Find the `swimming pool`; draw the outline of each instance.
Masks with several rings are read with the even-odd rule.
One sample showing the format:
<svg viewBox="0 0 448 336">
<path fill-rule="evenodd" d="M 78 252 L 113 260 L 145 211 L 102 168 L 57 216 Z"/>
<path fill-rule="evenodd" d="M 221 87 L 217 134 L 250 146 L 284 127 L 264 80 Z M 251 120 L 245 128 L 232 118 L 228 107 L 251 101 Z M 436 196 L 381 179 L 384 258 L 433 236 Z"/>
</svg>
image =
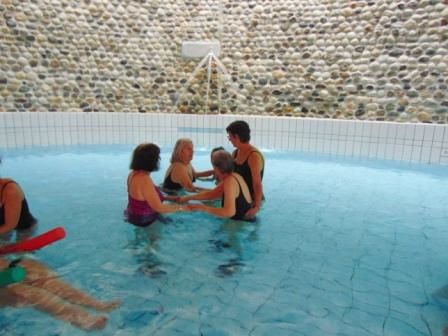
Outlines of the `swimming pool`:
<svg viewBox="0 0 448 336">
<path fill-rule="evenodd" d="M 62 274 L 69 282 L 102 299 L 120 298 L 123 306 L 110 314 L 108 326 L 99 334 L 110 335 L 322 335 L 438 335 L 446 323 L 446 312 L 431 299 L 431 294 L 448 282 L 446 246 L 448 239 L 447 217 L 448 173 L 446 167 L 331 157 L 273 151 L 266 153 L 265 190 L 267 200 L 255 224 L 218 219 L 199 213 L 168 215 L 166 223 L 158 223 L 146 230 L 136 228 L 122 221 L 122 211 L 126 204 L 125 182 L 132 146 L 112 145 L 2 151 L 1 176 L 12 176 L 24 187 L 33 213 L 40 221 L 40 232 L 60 225 L 65 227 L 68 238 L 37 253 L 38 257 Z M 81 335 L 85 333 L 31 309 L 3 309 L 0 318 L 0 335 Z M 209 168 L 209 150 L 197 150 L 193 163 L 197 169 Z M 154 180 L 161 183 L 171 150 L 163 149 L 161 170 L 153 175 Z"/>
</svg>

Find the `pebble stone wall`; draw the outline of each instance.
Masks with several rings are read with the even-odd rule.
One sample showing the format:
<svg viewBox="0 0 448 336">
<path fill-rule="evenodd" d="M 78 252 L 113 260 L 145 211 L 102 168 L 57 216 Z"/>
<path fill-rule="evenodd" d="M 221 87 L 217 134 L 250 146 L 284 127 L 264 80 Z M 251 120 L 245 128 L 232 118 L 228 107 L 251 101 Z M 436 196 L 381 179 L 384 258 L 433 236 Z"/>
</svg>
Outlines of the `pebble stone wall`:
<svg viewBox="0 0 448 336">
<path fill-rule="evenodd" d="M 282 0 L 255 0 L 251 1 L 231 0 L 0 0 L 0 111 L 87 111 L 213 113 L 271 115 L 370 120 L 438 123 L 446 125 L 448 118 L 448 0 Z M 211 80 L 208 86 L 206 67 L 192 75 L 200 59 L 181 58 L 181 41 L 218 40 L 222 43 L 220 59 L 229 75 L 222 75 L 214 62 L 211 66 Z"/>
</svg>

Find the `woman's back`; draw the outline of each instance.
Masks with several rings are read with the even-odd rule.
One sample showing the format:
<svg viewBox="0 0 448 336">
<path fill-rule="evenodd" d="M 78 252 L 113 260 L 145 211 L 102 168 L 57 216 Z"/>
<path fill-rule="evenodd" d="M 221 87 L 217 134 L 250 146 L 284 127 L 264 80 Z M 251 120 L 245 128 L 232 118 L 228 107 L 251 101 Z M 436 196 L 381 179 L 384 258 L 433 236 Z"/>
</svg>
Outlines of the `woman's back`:
<svg viewBox="0 0 448 336">
<path fill-rule="evenodd" d="M 164 198 L 160 192 L 153 184 L 148 173 L 143 171 L 134 171 L 129 174 L 127 182 L 128 186 L 128 206 L 124 213 L 127 221 L 138 226 L 146 226 L 150 224 L 160 216 L 148 203 L 144 196 L 144 188 L 153 188 L 161 200 Z"/>
<path fill-rule="evenodd" d="M 235 196 L 234 200 L 235 204 L 235 214 L 230 218 L 233 219 L 240 220 L 245 218 L 246 212 L 251 208 L 252 200 L 249 190 L 248 186 L 244 180 L 240 175 L 236 173 L 231 173 L 233 174 L 229 175 L 227 183 L 235 183 L 238 185 L 234 188 L 235 192 Z M 223 195 L 223 204 L 224 202 L 225 195 Z"/>
</svg>

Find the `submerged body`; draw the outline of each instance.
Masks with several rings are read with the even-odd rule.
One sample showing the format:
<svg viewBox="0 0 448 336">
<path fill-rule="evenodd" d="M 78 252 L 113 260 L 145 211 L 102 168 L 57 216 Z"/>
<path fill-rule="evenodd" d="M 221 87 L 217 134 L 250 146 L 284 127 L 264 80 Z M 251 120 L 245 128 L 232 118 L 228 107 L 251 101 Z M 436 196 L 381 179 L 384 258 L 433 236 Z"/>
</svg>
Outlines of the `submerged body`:
<svg viewBox="0 0 448 336">
<path fill-rule="evenodd" d="M 256 223 L 221 219 L 199 213 L 174 215 L 172 224 L 155 223 L 144 230 L 122 222 L 122 208 L 127 199 L 125 174 L 130 153 L 127 147 L 110 145 L 99 149 L 82 147 L 66 148 L 67 154 L 58 149 L 14 150 L 14 156 L 2 169 L 5 174 L 16 176 L 29 193 L 31 209 L 35 215 L 45 210 L 45 204 L 31 201 L 31 197 L 41 189 L 41 175 L 31 176 L 24 165 L 42 171 L 63 161 L 66 168 L 48 176 L 47 203 L 60 203 L 60 224 L 69 223 L 72 228 L 61 250 L 64 257 L 53 247 L 42 251 L 50 265 L 59 265 L 58 272 L 74 272 L 65 280 L 80 279 L 71 283 L 101 299 L 115 298 L 118 293 L 124 301 L 124 307 L 109 315 L 109 323 L 102 335 L 120 332 L 135 335 L 145 335 L 156 329 L 162 334 L 175 333 L 174 329 L 181 327 L 184 334 L 197 334 L 198 318 L 191 309 L 212 315 L 206 322 L 214 332 L 231 335 L 238 331 L 243 334 L 261 334 L 268 334 L 287 326 L 287 334 L 321 335 L 336 330 L 345 335 L 364 335 L 366 323 L 375 327 L 379 318 L 384 322 L 385 333 L 403 335 L 425 334 L 440 335 L 447 322 L 445 309 L 431 303 L 425 304 L 428 294 L 447 283 L 446 266 L 446 191 L 448 187 L 448 173 L 445 167 L 319 156 L 303 153 L 268 151 L 264 156 L 269 164 L 269 173 L 263 181 L 265 193 L 271 195 Z M 50 335 L 56 330 L 62 335 L 73 335 L 73 329 L 31 309 L 11 309 L 0 311 L 0 334 L 17 331 L 26 334 Z M 374 290 L 360 293 L 371 304 L 378 308 L 375 314 L 359 319 L 359 309 L 367 309 L 358 299 L 350 312 L 340 308 L 341 304 L 351 307 L 352 291 L 360 286 Z M 153 260 L 147 254 L 157 257 L 158 268 L 166 273 L 158 278 L 150 277 L 139 270 Z M 92 165 L 93 160 L 95 165 L 81 182 L 61 192 L 59 187 L 79 178 L 79 165 Z M 255 291 L 264 304 L 256 313 L 247 315 L 244 311 L 255 311 L 259 305 L 257 300 L 230 300 Z M 157 234 L 156 246 L 150 245 L 149 236 L 133 246 L 129 243 L 137 232 L 143 235 Z M 209 165 L 209 150 L 196 153 L 198 166 Z M 97 195 L 107 195 L 107 201 L 100 197 L 86 197 L 85 185 L 95 185 Z M 98 184 L 98 175 L 105 173 L 110 181 L 119 181 L 112 189 L 106 184 Z M 331 329 L 322 329 L 322 318 L 326 313 L 330 310 Z M 406 321 L 391 318 L 388 298 L 395 303 L 394 316 L 406 316 Z M 150 174 L 156 184 L 163 179 L 163 173 Z M 84 207 L 82 216 L 73 216 L 73 209 Z M 287 305 L 292 315 L 278 317 Z M 83 262 L 82 271 L 72 270 L 77 264 Z M 61 258 L 74 260 L 62 267 Z M 101 253 L 92 253 L 97 244 L 102 248 Z M 165 323 L 173 316 L 179 317 L 170 324 Z M 167 154 L 162 156 L 162 163 L 170 160 Z M 322 288 L 328 294 L 323 302 Z M 227 264 L 224 277 L 220 271 Z M 407 281 L 397 281 L 397 276 L 403 278 Z"/>
<path fill-rule="evenodd" d="M 35 260 L 28 259 L 24 259 L 15 263 L 24 268 L 26 273 L 25 278 L 22 282 L 14 283 L 0 289 L 0 307 L 33 307 L 49 314 L 56 318 L 70 323 L 77 327 L 86 330 L 92 330 L 104 328 L 107 322 L 107 317 L 93 315 L 82 307 L 88 307 L 102 312 L 106 312 L 115 308 L 119 305 L 119 301 L 104 302 L 98 300 L 62 281 L 57 274 L 52 271 L 45 265 Z M 9 266 L 10 262 L 4 258 L 0 258 L 0 269 L 5 269 Z"/>
</svg>

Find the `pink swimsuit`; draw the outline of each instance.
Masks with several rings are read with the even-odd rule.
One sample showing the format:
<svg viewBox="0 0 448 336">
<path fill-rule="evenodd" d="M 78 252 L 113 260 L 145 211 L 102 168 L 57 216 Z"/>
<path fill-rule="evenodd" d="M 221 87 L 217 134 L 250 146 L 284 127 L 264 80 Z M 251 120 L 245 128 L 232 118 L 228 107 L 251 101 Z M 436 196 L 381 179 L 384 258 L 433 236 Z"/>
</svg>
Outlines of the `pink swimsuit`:
<svg viewBox="0 0 448 336">
<path fill-rule="evenodd" d="M 154 222 L 155 220 L 159 218 L 159 213 L 152 209 L 146 201 L 142 201 L 132 198 L 128 191 L 128 205 L 124 212 L 125 220 L 132 224 L 139 226 L 148 226 Z M 158 194 L 161 201 L 163 201 L 164 197 L 160 191 L 156 186 L 155 189 Z"/>
</svg>

